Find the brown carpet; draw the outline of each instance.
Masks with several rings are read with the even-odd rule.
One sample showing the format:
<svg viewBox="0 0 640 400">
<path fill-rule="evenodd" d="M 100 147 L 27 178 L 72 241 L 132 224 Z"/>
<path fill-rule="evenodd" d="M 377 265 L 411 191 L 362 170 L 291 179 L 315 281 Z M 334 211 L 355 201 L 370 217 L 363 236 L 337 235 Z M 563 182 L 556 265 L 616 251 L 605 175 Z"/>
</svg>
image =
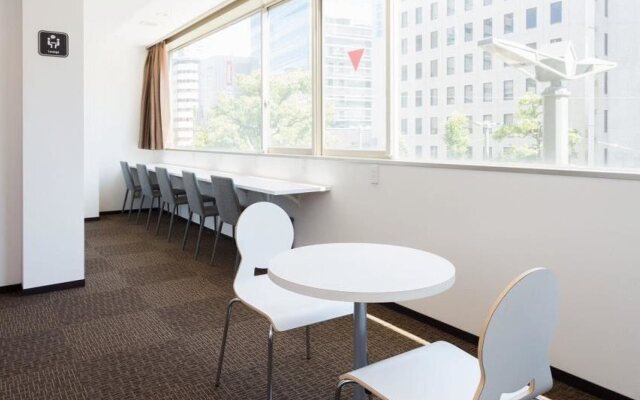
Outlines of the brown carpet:
<svg viewBox="0 0 640 400">
<path fill-rule="evenodd" d="M 233 316 L 221 388 L 214 389 L 213 382 L 226 305 L 232 295 L 232 266 L 235 252 L 231 239 L 223 240 L 219 251 L 218 266 L 212 268 L 208 263 L 213 240 L 211 232 L 205 234 L 199 261 L 192 260 L 196 231 L 192 228 L 190 245 L 185 253 L 179 250 L 183 223 L 177 224 L 172 243 L 145 231 L 143 225 L 136 225 L 119 215 L 103 217 L 101 221 L 86 224 L 86 287 L 26 297 L 16 293 L 0 295 L 0 399 L 263 399 L 265 395 L 266 345 L 268 325 L 264 319 L 240 305 Z M 276 334 L 275 341 L 274 400 L 332 399 L 337 376 L 351 368 L 351 322 L 349 317 L 312 327 L 312 360 L 305 359 L 303 330 Z M 370 326 L 370 358 L 375 361 L 415 348 L 416 343 L 371 321 Z M 429 341 L 449 340 L 474 353 L 474 348 L 434 328 L 379 306 L 371 306 L 370 313 Z M 558 382 L 549 397 L 556 399 L 594 399 Z M 166 234 L 167 224 L 163 224 L 162 234 Z"/>
</svg>

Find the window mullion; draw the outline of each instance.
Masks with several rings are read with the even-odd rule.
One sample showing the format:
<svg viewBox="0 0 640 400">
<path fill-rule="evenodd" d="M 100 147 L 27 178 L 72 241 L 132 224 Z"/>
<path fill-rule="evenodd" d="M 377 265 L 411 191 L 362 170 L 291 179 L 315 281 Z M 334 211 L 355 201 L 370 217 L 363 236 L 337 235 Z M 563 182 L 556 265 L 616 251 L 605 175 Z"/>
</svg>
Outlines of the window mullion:
<svg viewBox="0 0 640 400">
<path fill-rule="evenodd" d="M 269 12 L 267 8 L 264 8 L 261 13 L 261 36 L 262 40 L 261 51 L 261 85 L 262 91 L 261 95 L 262 113 L 262 152 L 267 154 L 269 147 L 270 149 L 271 132 L 269 102 L 269 80 L 270 76 L 269 59 Z"/>
</svg>

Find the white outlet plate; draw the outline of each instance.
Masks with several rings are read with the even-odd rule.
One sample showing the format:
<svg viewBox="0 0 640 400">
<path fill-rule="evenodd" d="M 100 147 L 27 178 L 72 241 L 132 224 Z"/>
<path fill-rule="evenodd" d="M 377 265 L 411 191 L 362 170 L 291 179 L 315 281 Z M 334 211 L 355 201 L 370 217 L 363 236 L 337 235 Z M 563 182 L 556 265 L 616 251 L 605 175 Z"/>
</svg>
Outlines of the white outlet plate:
<svg viewBox="0 0 640 400">
<path fill-rule="evenodd" d="M 370 166 L 370 178 L 369 180 L 371 184 L 375 185 L 379 184 L 379 177 L 380 179 L 379 170 L 379 166 L 377 165 L 374 165 Z"/>
</svg>

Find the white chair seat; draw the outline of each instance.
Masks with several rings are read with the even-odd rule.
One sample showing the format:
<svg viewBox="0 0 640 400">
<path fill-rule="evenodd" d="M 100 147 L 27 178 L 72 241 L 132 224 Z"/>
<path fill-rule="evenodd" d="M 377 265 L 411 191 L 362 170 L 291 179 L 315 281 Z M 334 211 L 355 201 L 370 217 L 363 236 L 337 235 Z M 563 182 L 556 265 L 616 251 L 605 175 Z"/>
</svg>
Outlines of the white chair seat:
<svg viewBox="0 0 640 400">
<path fill-rule="evenodd" d="M 464 351 L 453 345 L 446 342 L 436 342 L 382 361 L 343 375 L 340 379 L 353 381 L 368 389 L 377 396 L 383 399 L 403 400 L 472 400 L 480 382 L 481 373 L 478 360 Z"/>
<path fill-rule="evenodd" d="M 278 331 L 285 331 L 302 327 L 353 314 L 353 303 L 331 301 L 318 299 L 293 293 L 274 284 L 266 274 L 242 283 L 236 287 L 236 294 L 241 301 L 270 320 L 274 328 Z"/>
</svg>

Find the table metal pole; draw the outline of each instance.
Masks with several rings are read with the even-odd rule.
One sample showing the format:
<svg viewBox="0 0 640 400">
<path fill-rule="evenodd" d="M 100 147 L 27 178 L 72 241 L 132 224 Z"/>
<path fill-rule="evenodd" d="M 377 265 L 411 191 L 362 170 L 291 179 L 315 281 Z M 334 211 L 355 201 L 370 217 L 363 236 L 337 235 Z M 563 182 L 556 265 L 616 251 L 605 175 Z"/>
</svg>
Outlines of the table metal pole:
<svg viewBox="0 0 640 400">
<path fill-rule="evenodd" d="M 364 367 L 368 364 L 367 312 L 367 303 L 354 303 L 354 360 L 353 362 L 354 370 Z M 362 400 L 366 399 L 366 395 L 364 389 L 359 386 L 355 389 L 355 400 Z"/>
</svg>

